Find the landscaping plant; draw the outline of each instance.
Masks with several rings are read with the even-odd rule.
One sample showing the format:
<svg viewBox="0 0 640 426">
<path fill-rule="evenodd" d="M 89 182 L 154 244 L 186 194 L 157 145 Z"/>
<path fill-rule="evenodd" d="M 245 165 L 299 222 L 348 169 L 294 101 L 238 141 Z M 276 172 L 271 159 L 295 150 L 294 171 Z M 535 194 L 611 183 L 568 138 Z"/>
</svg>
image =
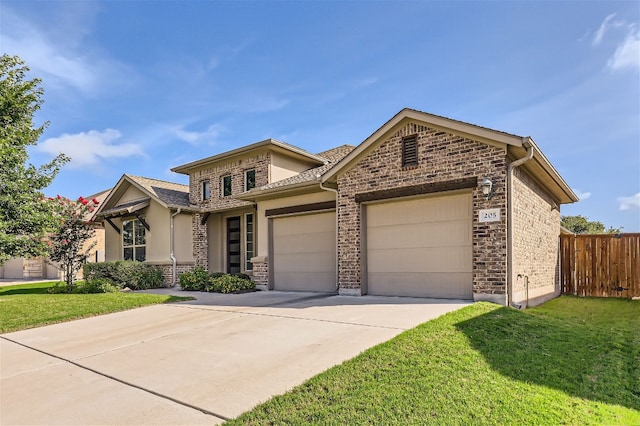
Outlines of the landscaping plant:
<svg viewBox="0 0 640 426">
<path fill-rule="evenodd" d="M 49 259 L 63 272 L 63 276 L 69 292 L 72 292 L 79 271 L 83 266 L 96 243 L 86 244 L 95 235 L 95 231 L 90 220 L 92 214 L 98 204 L 97 198 L 89 201 L 81 197 L 75 202 L 58 195 L 57 198 L 49 198 L 49 202 L 54 203 L 58 225 L 56 232 L 50 235 L 48 242 L 50 248 Z"/>
</svg>

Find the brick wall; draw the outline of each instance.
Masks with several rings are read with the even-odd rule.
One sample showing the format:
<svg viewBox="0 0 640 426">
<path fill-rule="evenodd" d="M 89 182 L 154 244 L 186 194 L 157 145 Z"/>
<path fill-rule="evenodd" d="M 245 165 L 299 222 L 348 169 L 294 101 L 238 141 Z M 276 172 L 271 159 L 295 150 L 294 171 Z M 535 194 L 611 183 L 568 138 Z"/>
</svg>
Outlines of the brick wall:
<svg viewBox="0 0 640 426">
<path fill-rule="evenodd" d="M 559 279 L 559 251 L 560 215 L 559 209 L 548 193 L 532 178 L 525 171 L 522 167 L 514 169 L 512 201 L 513 205 L 513 269 L 512 273 L 513 293 L 512 298 L 514 303 L 526 304 L 528 296 L 530 306 L 534 306 L 556 296 L 560 293 Z"/>
<path fill-rule="evenodd" d="M 269 172 L 270 152 L 264 152 L 247 158 L 237 159 L 210 167 L 206 167 L 189 174 L 190 203 L 212 210 L 251 206 L 251 202 L 243 201 L 232 197 L 245 191 L 245 171 L 255 169 L 256 173 L 256 187 L 262 186 L 269 183 Z M 203 214 L 194 214 L 192 223 L 193 237 L 193 257 L 197 266 L 201 266 L 208 270 L 208 248 L 207 225 L 202 223 Z M 232 196 L 222 197 L 222 176 L 231 176 L 232 186 Z M 202 182 L 207 180 L 210 182 L 211 197 L 207 200 L 202 200 Z"/>
<path fill-rule="evenodd" d="M 254 155 L 248 158 L 238 159 L 214 166 L 201 169 L 194 172 L 189 176 L 190 198 L 190 202 L 211 210 L 248 206 L 252 204 L 249 202 L 236 199 L 232 197 L 245 191 L 245 171 L 255 169 L 256 171 L 256 187 L 260 187 L 269 183 L 269 172 L 270 152 L 263 153 Z M 225 176 L 231 176 L 232 184 L 232 196 L 222 197 L 222 178 Z M 211 192 L 211 197 L 207 200 L 202 200 L 202 182 L 209 179 Z"/>
<path fill-rule="evenodd" d="M 172 285 L 172 280 L 173 276 L 172 269 L 172 264 L 163 263 L 159 265 L 154 265 L 160 268 L 162 272 L 164 285 L 168 287 Z M 176 286 L 179 286 L 179 276 L 184 272 L 191 271 L 194 267 L 193 263 L 189 262 L 190 263 L 177 263 L 176 268 Z"/>
<path fill-rule="evenodd" d="M 338 253 L 339 287 L 350 292 L 359 289 L 362 277 L 361 262 L 361 206 L 353 199 L 357 193 L 472 177 L 488 177 L 493 181 L 494 195 L 487 201 L 478 188 L 473 188 L 473 284 L 474 298 L 503 302 L 506 291 L 506 177 L 507 158 L 505 149 L 433 129 L 410 121 L 385 140 L 350 170 L 338 178 L 339 195 L 338 200 Z M 402 167 L 401 143 L 403 136 L 417 134 L 418 154 L 419 162 L 417 166 Z M 501 222 L 478 223 L 478 209 L 501 208 Z"/>
<path fill-rule="evenodd" d="M 261 289 L 266 290 L 268 289 L 269 279 L 269 268 L 268 261 L 265 257 L 263 261 L 257 262 L 253 262 L 252 278 L 256 286 L 260 286 Z"/>
</svg>

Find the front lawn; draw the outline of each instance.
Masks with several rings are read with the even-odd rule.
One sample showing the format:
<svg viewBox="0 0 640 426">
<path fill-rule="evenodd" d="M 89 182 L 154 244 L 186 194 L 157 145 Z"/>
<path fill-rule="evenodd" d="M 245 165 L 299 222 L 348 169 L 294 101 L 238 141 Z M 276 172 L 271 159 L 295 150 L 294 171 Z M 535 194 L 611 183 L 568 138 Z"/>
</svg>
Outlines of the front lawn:
<svg viewBox="0 0 640 426">
<path fill-rule="evenodd" d="M 640 302 L 620 299 L 592 299 L 561 297 L 534 309 L 519 311 L 485 303 L 478 303 L 421 325 L 405 333 L 315 377 L 284 395 L 277 396 L 228 424 L 500 424 L 575 424 L 640 425 Z"/>
<path fill-rule="evenodd" d="M 48 288 L 53 287 L 56 283 L 46 282 L 0 287 L 0 333 L 3 333 L 92 316 L 120 311 L 152 304 L 157 304 L 192 299 L 188 297 L 179 297 L 153 294 L 125 293 L 76 294 L 48 294 Z"/>
</svg>

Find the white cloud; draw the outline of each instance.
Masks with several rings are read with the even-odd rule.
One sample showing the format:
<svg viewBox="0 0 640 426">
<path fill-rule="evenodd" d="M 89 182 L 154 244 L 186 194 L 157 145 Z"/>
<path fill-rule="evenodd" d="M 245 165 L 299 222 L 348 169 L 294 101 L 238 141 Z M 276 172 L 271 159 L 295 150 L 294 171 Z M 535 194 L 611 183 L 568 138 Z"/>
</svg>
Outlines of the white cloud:
<svg viewBox="0 0 640 426">
<path fill-rule="evenodd" d="M 617 47 L 615 52 L 608 62 L 608 67 L 613 70 L 617 70 L 627 68 L 634 68 L 640 70 L 640 32 L 634 24 L 629 27 L 628 33 L 623 42 Z"/>
<path fill-rule="evenodd" d="M 591 192 L 583 192 L 577 189 L 573 189 L 574 192 L 578 197 L 580 201 L 583 201 L 587 199 L 592 195 Z"/>
<path fill-rule="evenodd" d="M 611 22 L 613 18 L 617 15 L 614 13 L 607 16 L 601 24 L 596 32 L 591 45 L 596 46 L 600 44 L 606 32 L 613 26 L 618 26 L 620 22 Z"/>
<path fill-rule="evenodd" d="M 217 139 L 222 129 L 220 125 L 215 124 L 211 125 L 205 130 L 201 132 L 186 130 L 184 125 L 170 127 L 170 131 L 174 136 L 183 141 L 192 144 L 196 144 L 201 142 L 212 143 Z"/>
<path fill-rule="evenodd" d="M 640 193 L 635 194 L 629 197 L 619 197 L 618 199 L 619 205 L 619 209 L 622 210 L 629 210 L 633 208 L 640 208 Z"/>
<path fill-rule="evenodd" d="M 53 155 L 57 155 L 63 153 L 71 158 L 70 167 L 80 168 L 84 167 L 97 165 L 104 160 L 112 158 L 124 158 L 132 156 L 146 156 L 138 144 L 124 143 L 116 143 L 122 136 L 118 130 L 112 129 L 107 129 L 101 132 L 94 130 L 73 134 L 64 134 L 61 136 L 47 139 L 43 142 L 38 144 L 36 150 Z"/>
<path fill-rule="evenodd" d="M 45 26 L 32 22 L 16 13 L 8 7 L 4 7 L 0 32 L 0 39 L 2 39 L 2 50 L 8 54 L 20 56 L 37 76 L 42 78 L 47 85 L 60 88 L 74 88 L 88 95 L 92 95 L 116 84 L 123 84 L 131 80 L 132 72 L 124 65 L 113 60 L 94 46 L 86 46 L 84 39 L 89 31 L 86 24 L 81 20 L 85 18 L 83 10 L 76 19 L 66 16 L 68 22 L 64 26 L 65 32 L 55 33 L 55 27 Z"/>
</svg>

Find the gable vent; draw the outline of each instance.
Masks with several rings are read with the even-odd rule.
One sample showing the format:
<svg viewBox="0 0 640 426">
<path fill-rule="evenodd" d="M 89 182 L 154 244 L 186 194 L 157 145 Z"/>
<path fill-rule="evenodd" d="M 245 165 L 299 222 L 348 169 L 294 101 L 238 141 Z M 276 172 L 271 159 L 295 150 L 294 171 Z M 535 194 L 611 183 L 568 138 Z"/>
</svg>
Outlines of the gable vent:
<svg viewBox="0 0 640 426">
<path fill-rule="evenodd" d="M 417 140 L 417 135 L 412 135 L 402 139 L 402 166 L 414 166 L 418 165 Z"/>
</svg>

